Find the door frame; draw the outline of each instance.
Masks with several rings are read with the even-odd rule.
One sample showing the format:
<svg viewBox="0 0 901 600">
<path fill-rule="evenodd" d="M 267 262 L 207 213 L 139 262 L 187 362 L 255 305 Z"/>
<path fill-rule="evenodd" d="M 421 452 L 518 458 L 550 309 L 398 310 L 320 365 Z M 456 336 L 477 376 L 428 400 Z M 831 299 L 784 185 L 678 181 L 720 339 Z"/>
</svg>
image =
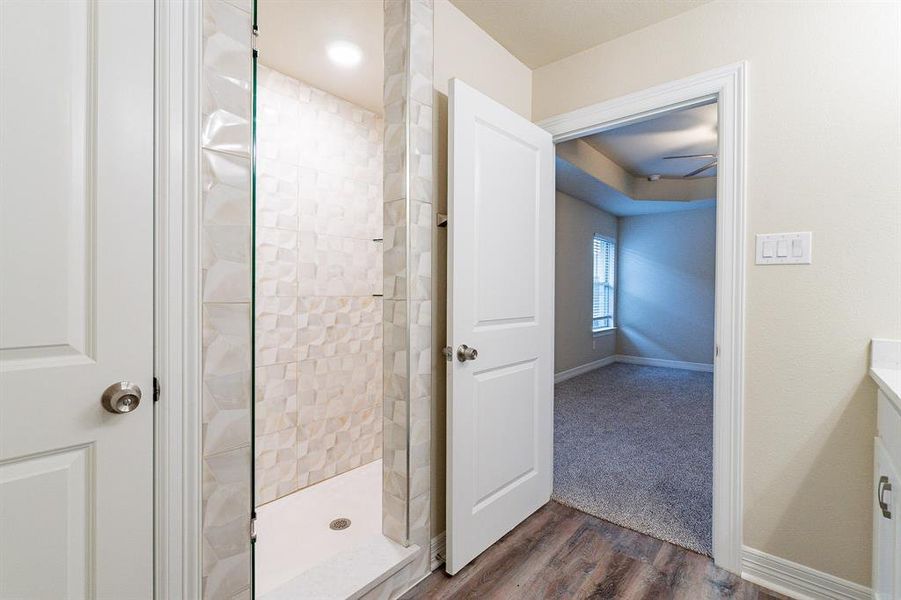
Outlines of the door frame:
<svg viewBox="0 0 901 600">
<path fill-rule="evenodd" d="M 201 252 L 201 114 L 202 2 L 156 2 L 155 7 L 154 212 L 154 374 L 160 385 L 160 402 L 154 402 L 154 599 L 200 598 L 202 594 L 202 393 Z"/>
<path fill-rule="evenodd" d="M 714 100 L 718 101 L 719 157 L 717 184 L 715 314 L 713 473 L 713 554 L 716 565 L 737 574 L 741 573 L 742 543 L 742 459 L 745 309 L 744 300 L 747 243 L 745 194 L 746 183 L 747 63 L 742 61 L 578 109 L 543 120 L 537 123 L 553 134 L 555 144 L 649 118 L 675 109 L 686 108 Z"/>
</svg>

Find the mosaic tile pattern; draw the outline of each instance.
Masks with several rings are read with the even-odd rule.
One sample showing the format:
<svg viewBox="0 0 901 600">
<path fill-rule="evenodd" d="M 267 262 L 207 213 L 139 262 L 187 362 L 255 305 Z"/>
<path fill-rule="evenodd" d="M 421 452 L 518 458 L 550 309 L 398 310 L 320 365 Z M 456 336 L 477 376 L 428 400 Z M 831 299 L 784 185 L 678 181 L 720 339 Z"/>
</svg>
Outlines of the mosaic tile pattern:
<svg viewBox="0 0 901 600">
<path fill-rule="evenodd" d="M 431 375 L 437 364 L 431 343 L 432 239 L 434 234 L 432 105 L 433 91 L 433 0 L 385 0 L 385 99 L 384 254 L 383 284 L 385 296 L 384 317 L 384 360 L 383 533 L 401 543 L 418 545 L 423 550 L 401 579 L 414 580 L 426 573 L 429 567 L 428 549 L 430 540 L 430 425 Z M 397 589 L 403 590 L 405 582 L 397 581 Z M 391 595 L 391 590 L 383 588 L 382 592 Z"/>
<path fill-rule="evenodd" d="M 202 407 L 203 411 L 202 566 L 203 599 L 235 598 L 249 595 L 251 564 L 248 529 L 251 507 L 250 480 L 251 458 L 251 316 L 250 122 L 251 118 L 250 3 L 243 0 L 203 0 L 202 109 L 202 299 Z"/>
<path fill-rule="evenodd" d="M 382 301 L 378 295 L 383 286 L 381 237 L 382 121 L 377 115 L 262 65 L 258 69 L 258 130 L 256 362 L 256 463 L 257 501 L 259 505 L 382 457 Z"/>
</svg>

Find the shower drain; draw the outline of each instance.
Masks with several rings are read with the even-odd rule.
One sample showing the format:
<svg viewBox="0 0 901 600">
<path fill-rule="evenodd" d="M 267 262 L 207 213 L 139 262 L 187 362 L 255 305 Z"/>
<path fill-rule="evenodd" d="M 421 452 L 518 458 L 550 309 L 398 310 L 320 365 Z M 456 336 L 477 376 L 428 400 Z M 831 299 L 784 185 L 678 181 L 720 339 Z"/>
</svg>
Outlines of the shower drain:
<svg viewBox="0 0 901 600">
<path fill-rule="evenodd" d="M 349 528 L 351 524 L 351 520 L 347 518 L 336 518 L 330 522 L 329 527 L 333 530 L 343 530 Z"/>
</svg>

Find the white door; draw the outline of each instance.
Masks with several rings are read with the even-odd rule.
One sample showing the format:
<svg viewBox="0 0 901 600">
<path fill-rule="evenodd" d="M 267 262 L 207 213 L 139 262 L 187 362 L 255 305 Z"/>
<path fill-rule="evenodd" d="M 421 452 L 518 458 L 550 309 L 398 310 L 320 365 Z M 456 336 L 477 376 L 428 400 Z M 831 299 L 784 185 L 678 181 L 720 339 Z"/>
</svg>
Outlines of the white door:
<svg viewBox="0 0 901 600">
<path fill-rule="evenodd" d="M 154 12 L 152 0 L 1 0 L 0 5 L 0 599 L 140 599 L 152 597 L 153 499 L 152 473 L 153 383 L 153 56 Z M 130 380 L 144 391 L 138 407 L 129 414 L 114 414 L 101 407 L 101 394 L 111 383 Z"/>
<path fill-rule="evenodd" d="M 452 361 L 448 363 L 447 448 L 447 572 L 452 575 L 549 500 L 552 487 L 553 410 L 554 238 L 555 205 L 554 152 L 551 134 L 458 80 L 451 80 L 449 96 L 449 143 L 448 343 L 453 349 Z M 475 350 L 465 362 L 458 359 L 458 350 L 465 359 L 464 345 Z"/>
</svg>

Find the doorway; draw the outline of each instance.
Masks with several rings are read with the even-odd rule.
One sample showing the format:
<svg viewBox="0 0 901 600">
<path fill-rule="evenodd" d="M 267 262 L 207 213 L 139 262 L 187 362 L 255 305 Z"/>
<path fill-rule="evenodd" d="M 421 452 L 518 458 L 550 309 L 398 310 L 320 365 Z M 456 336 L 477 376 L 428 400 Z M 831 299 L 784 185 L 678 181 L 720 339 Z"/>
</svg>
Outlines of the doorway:
<svg viewBox="0 0 901 600">
<path fill-rule="evenodd" d="M 598 517 L 706 555 L 712 554 L 712 460 L 717 134 L 717 104 L 712 102 L 673 111 L 557 144 L 556 213 L 555 481 L 553 499 Z"/>
<path fill-rule="evenodd" d="M 718 122 L 716 240 L 714 318 L 713 431 L 712 554 L 717 565 L 735 573 L 741 573 L 742 507 L 741 479 L 743 368 L 745 242 L 744 203 L 745 159 L 744 155 L 746 67 L 745 63 L 736 63 L 606 101 L 544 120 L 540 124 L 552 134 L 556 144 L 631 123 L 637 123 L 674 110 L 716 102 Z"/>
</svg>

